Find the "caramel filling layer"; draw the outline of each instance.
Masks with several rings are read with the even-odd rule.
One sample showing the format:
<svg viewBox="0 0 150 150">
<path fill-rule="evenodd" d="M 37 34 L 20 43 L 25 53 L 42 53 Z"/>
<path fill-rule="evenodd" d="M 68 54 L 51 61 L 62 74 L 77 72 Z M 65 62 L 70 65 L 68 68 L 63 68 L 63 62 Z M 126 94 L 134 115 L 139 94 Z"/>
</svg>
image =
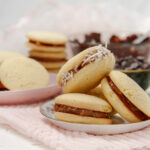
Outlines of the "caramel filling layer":
<svg viewBox="0 0 150 150">
<path fill-rule="evenodd" d="M 40 41 L 29 40 L 29 43 L 31 43 L 35 44 L 39 46 L 45 46 L 58 47 L 65 47 L 65 44 L 51 44 L 39 42 Z"/>
<path fill-rule="evenodd" d="M 119 89 L 113 82 L 109 76 L 107 76 L 107 80 L 109 85 L 111 88 L 122 102 L 135 116 L 141 120 L 147 120 L 148 118 L 148 116 L 146 115 L 141 111 L 133 104 L 129 101 L 129 100 Z"/>
<path fill-rule="evenodd" d="M 54 109 L 56 112 L 61 112 L 68 113 L 76 115 L 85 116 L 89 117 L 102 118 L 109 118 L 109 115 L 107 113 L 96 111 L 89 110 L 80 108 L 73 107 L 60 104 L 55 104 Z"/>
<path fill-rule="evenodd" d="M 6 88 L 5 87 L 0 81 L 0 91 L 3 91 L 8 89 Z"/>
<path fill-rule="evenodd" d="M 58 62 L 61 61 L 59 62 L 64 61 L 68 61 L 66 59 L 62 58 L 58 59 L 60 58 L 55 59 L 57 58 L 39 58 L 31 56 L 28 57 L 36 60 L 39 61 L 43 61 L 50 62 L 48 61 L 53 62 Z"/>
</svg>

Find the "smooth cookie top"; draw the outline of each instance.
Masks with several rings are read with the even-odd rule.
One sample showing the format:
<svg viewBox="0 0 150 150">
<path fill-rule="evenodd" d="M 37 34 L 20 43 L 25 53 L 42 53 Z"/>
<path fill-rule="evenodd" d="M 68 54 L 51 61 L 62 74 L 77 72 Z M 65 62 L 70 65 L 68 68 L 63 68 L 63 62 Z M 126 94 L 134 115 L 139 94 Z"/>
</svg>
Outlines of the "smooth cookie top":
<svg viewBox="0 0 150 150">
<path fill-rule="evenodd" d="M 46 32 L 35 31 L 31 32 L 28 32 L 26 35 L 29 39 L 34 41 L 41 42 L 47 44 L 65 44 L 67 41 L 67 37 L 64 35 L 59 33 L 51 32 Z"/>
<path fill-rule="evenodd" d="M 16 57 L 18 58 L 14 58 L 7 60 L 5 60 L 0 67 L 0 78 L 2 83 L 7 89 L 12 90 L 24 90 L 28 89 L 39 88 L 44 87 L 48 85 L 50 80 L 49 75 L 47 71 L 41 64 L 34 60 L 29 58 L 21 57 Z"/>
<path fill-rule="evenodd" d="M 106 112 L 108 113 L 112 111 L 112 107 L 104 100 L 95 96 L 85 94 L 77 93 L 67 93 L 69 94 L 64 94 L 59 96 L 55 98 L 55 103 L 60 104 L 61 104 L 74 107 L 87 109 L 89 110 L 93 110 L 102 112 Z"/>
<path fill-rule="evenodd" d="M 146 92 L 133 80 L 124 73 L 123 73 L 119 71 L 111 71 L 109 75 L 109 76 L 114 83 L 127 98 L 138 108 L 143 111 L 143 112 L 149 116 L 150 116 L 150 98 Z"/>
</svg>

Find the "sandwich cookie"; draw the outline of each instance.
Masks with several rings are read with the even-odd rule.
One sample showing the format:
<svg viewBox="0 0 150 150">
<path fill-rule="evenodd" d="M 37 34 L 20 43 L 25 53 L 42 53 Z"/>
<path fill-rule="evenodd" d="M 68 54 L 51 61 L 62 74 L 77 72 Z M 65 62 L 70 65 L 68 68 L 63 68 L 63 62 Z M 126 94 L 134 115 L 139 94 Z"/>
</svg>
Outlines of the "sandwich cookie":
<svg viewBox="0 0 150 150">
<path fill-rule="evenodd" d="M 87 49 L 83 51 L 77 55 L 73 57 L 65 64 L 63 66 L 60 70 L 57 76 L 57 83 L 64 88 L 64 93 L 69 93 L 86 92 L 95 87 L 99 84 L 101 79 L 106 75 L 114 68 L 115 60 L 114 56 L 109 50 L 104 47 L 100 45 L 98 46 L 92 47 Z"/>
<path fill-rule="evenodd" d="M 27 46 L 34 50 L 41 52 L 41 51 L 44 52 L 64 52 L 66 48 L 64 47 L 57 46 L 53 46 L 49 47 L 51 46 L 47 47 L 49 46 L 44 46 L 40 44 L 30 43 L 32 42 L 27 42 L 26 45 Z"/>
<path fill-rule="evenodd" d="M 122 116 L 127 120 L 130 122 L 137 122 L 149 119 L 150 115 L 150 98 L 144 90 L 134 81 L 125 74 L 119 71 L 112 71 L 109 75 L 102 80 L 101 83 L 102 90 L 105 96 L 114 109 Z"/>
<path fill-rule="evenodd" d="M 24 90 L 28 89 L 39 88 L 43 87 L 48 86 L 50 80 L 49 75 L 49 74 L 47 71 L 41 64 L 34 60 L 29 58 L 21 57 L 18 57 L 14 58 L 6 60 L 1 64 L 0 69 L 0 77 L 2 85 L 8 89 L 9 90 Z"/>
<path fill-rule="evenodd" d="M 67 93 L 69 94 L 64 94 L 59 96 L 55 98 L 55 103 L 54 107 L 55 113 L 54 113 L 56 120 L 60 120 L 62 121 L 74 123 L 93 124 L 111 124 L 112 122 L 112 121 L 109 116 L 109 114 L 112 110 L 112 107 L 105 101 L 97 97 L 89 95 L 76 93 Z"/>
<path fill-rule="evenodd" d="M 28 32 L 27 35 L 26 35 L 29 40 L 27 43 L 27 47 L 28 46 L 32 49 L 39 50 L 39 51 L 43 50 L 41 51 L 56 52 L 60 52 L 64 51 L 65 47 L 66 47 L 67 37 L 61 34 L 52 32 L 44 32 L 37 31 L 33 32 Z"/>
</svg>

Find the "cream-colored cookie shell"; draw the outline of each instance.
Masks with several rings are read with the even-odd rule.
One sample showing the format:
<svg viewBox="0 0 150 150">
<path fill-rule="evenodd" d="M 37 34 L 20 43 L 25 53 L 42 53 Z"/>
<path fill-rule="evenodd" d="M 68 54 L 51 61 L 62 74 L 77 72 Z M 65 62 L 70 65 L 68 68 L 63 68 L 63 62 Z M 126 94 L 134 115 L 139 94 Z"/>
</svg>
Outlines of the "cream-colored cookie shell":
<svg viewBox="0 0 150 150">
<path fill-rule="evenodd" d="M 69 94 L 64 94 L 59 96 L 55 98 L 55 103 L 60 104 L 61 104 L 73 107 L 86 109 L 90 110 L 103 112 L 110 113 L 112 111 L 112 107 L 104 100 L 95 96 L 85 94 L 75 93 L 67 93 Z"/>
<path fill-rule="evenodd" d="M 68 122 L 75 123 L 90 124 L 112 124 L 112 120 L 107 118 L 100 118 L 88 117 L 76 115 L 72 114 L 59 112 L 55 112 L 54 115 L 56 120 L 58 120 Z"/>
<path fill-rule="evenodd" d="M 18 58 L 14 58 L 7 60 L 5 60 L 0 67 L 0 78 L 2 83 L 7 89 L 12 90 L 24 90 L 28 89 L 39 88 L 43 87 L 48 86 L 50 80 L 49 75 L 47 71 L 41 64 L 36 61 L 32 59 L 21 57 L 16 57 Z"/>
<path fill-rule="evenodd" d="M 117 112 L 127 120 L 130 122 L 138 122 L 141 120 L 139 119 L 128 109 L 118 97 L 113 91 L 109 85 L 105 77 L 103 80 L 102 78 L 101 84 L 102 90 L 104 94 L 108 101 Z"/>
<path fill-rule="evenodd" d="M 31 40 L 40 42 L 48 44 L 65 44 L 67 41 L 67 37 L 64 35 L 59 33 L 51 32 L 34 31 L 30 32 L 29 31 L 26 35 L 28 39 L 29 38 Z"/>
<path fill-rule="evenodd" d="M 19 53 L 14 52 L 10 51 L 0 51 L 0 64 L 7 59 L 10 59 L 16 57 L 25 57 L 25 56 Z"/>
<path fill-rule="evenodd" d="M 96 96 L 108 102 L 108 101 L 105 97 L 102 91 L 101 86 L 102 85 L 98 85 L 96 88 L 92 89 L 85 94 L 87 94 L 91 95 Z M 112 107 L 112 112 L 108 115 L 112 116 L 117 113 Z"/>
<path fill-rule="evenodd" d="M 95 87 L 99 84 L 101 79 L 113 69 L 115 63 L 115 59 L 112 53 L 109 54 L 101 59 L 101 60 L 90 63 L 74 74 L 73 78 L 69 79 L 64 87 L 64 92 L 67 93 L 86 92 L 91 89 Z M 85 58 L 85 56 L 90 52 L 88 51 L 93 51 L 100 48 L 97 47 L 99 46 L 94 46 L 96 47 L 92 47 L 85 50 L 73 57 L 65 64 L 63 66 L 59 72 L 57 76 L 57 82 L 60 86 L 61 85 L 61 81 L 63 76 L 65 73 L 79 65 Z"/>
<path fill-rule="evenodd" d="M 57 69 L 63 66 L 66 61 L 57 61 L 59 62 L 55 61 L 39 61 L 38 59 L 38 62 L 42 64 L 45 68 L 50 69 Z"/>
<path fill-rule="evenodd" d="M 64 52 L 66 48 L 64 47 L 62 47 L 58 46 L 60 47 L 54 46 L 49 46 L 37 45 L 33 43 L 27 42 L 26 45 L 27 46 L 34 50 L 42 52 Z"/>
<path fill-rule="evenodd" d="M 96 88 L 92 89 L 87 92 L 86 93 L 86 94 L 95 96 L 100 97 L 100 98 L 105 99 L 104 95 L 101 89 L 101 85 L 97 86 Z"/>
<path fill-rule="evenodd" d="M 65 52 L 56 53 L 54 52 L 41 52 L 34 50 L 30 50 L 29 53 L 30 57 L 37 58 L 51 59 L 51 58 L 55 59 L 53 58 L 58 59 L 65 59 L 67 55 L 66 54 Z"/>
<path fill-rule="evenodd" d="M 150 98 L 146 92 L 133 80 L 124 73 L 123 73 L 119 71 L 112 71 L 109 75 L 112 80 L 114 83 L 121 91 L 134 105 L 148 116 L 150 117 Z"/>
</svg>

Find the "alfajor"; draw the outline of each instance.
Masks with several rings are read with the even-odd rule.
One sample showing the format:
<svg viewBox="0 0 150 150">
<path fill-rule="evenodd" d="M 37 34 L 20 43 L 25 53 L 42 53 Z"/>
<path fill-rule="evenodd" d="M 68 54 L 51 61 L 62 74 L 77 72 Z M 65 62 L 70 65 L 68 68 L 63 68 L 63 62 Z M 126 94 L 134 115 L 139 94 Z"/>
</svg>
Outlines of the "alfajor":
<svg viewBox="0 0 150 150">
<path fill-rule="evenodd" d="M 8 59 L 3 62 L 0 67 L 0 76 L 1 82 L 4 87 L 9 90 L 24 90 L 28 89 L 39 88 L 43 87 L 48 86 L 50 79 L 49 74 L 47 71 L 41 64 L 34 60 L 29 58 L 21 57 L 18 57 L 14 58 Z"/>
<path fill-rule="evenodd" d="M 59 33 L 49 32 L 45 32 L 38 31 L 34 32 L 28 32 L 27 34 L 27 38 L 29 39 L 26 45 L 32 49 L 29 52 L 29 57 L 41 62 L 40 63 L 49 71 L 54 70 L 59 70 L 64 63 L 62 62 L 66 61 L 67 56 L 65 51 L 66 47 L 67 38 L 66 36 Z M 55 65 L 58 61 L 60 65 L 58 66 L 57 64 Z M 56 66 L 55 68 L 53 67 Z"/>
<path fill-rule="evenodd" d="M 106 75 L 114 68 L 115 60 L 114 56 L 109 50 L 104 47 L 100 45 L 98 46 L 92 47 L 87 49 L 83 51 L 77 55 L 73 57 L 66 63 L 62 67 L 57 75 L 57 83 L 61 86 L 63 87 L 65 93 L 88 92 L 87 91 L 95 87 L 99 84 L 101 79 Z"/>
<path fill-rule="evenodd" d="M 57 48 L 55 47 L 62 47 L 64 48 L 67 41 L 67 40 L 66 36 L 63 35 L 59 33 L 51 32 L 50 32 L 34 31 L 33 32 L 29 32 L 25 35 L 28 37 L 29 41 L 27 43 L 28 46 L 28 43 L 31 43 L 38 47 L 39 45 L 42 46 L 52 47 Z M 29 48 L 36 49 L 35 47 L 33 48 L 32 46 Z M 55 49 L 55 51 L 59 52 L 58 51 L 57 49 Z M 52 50 L 47 50 L 47 51 L 51 51 Z M 54 52 L 54 48 L 53 50 Z"/>
<path fill-rule="evenodd" d="M 119 71 L 112 71 L 111 73 L 104 78 L 101 82 L 102 91 L 109 102 L 116 111 L 127 120 L 130 122 L 137 122 L 149 119 L 150 115 L 150 98 L 144 90 L 134 81 L 125 74 Z"/>
<path fill-rule="evenodd" d="M 110 114 L 112 110 L 112 108 L 107 102 L 102 99 L 95 96 L 88 95 L 84 94 L 76 93 L 67 93 L 69 94 L 64 94 L 59 96 L 55 98 L 55 103 L 54 107 L 55 113 L 54 113 L 56 121 L 57 120 L 59 120 L 74 123 L 93 124 L 111 124 L 112 122 L 112 121 L 109 116 L 109 112 Z"/>
</svg>

